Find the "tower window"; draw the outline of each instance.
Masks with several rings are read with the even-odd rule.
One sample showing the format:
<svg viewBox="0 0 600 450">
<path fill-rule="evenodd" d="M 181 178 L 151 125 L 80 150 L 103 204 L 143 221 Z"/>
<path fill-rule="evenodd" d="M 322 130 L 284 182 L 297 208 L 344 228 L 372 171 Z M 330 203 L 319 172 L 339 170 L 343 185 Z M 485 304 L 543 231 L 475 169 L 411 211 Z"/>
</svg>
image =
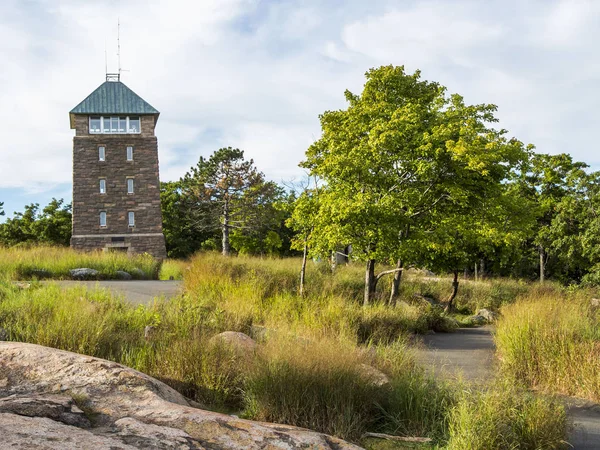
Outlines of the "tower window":
<svg viewBox="0 0 600 450">
<path fill-rule="evenodd" d="M 140 133 L 141 128 L 140 127 L 140 117 L 129 117 L 129 133 Z"/>
<path fill-rule="evenodd" d="M 99 161 L 105 161 L 105 148 L 104 146 L 100 146 L 98 147 L 99 153 Z"/>
<path fill-rule="evenodd" d="M 134 227 L 135 225 L 135 214 L 133 211 L 129 211 L 131 212 L 128 212 L 128 226 L 130 227 Z"/>
<path fill-rule="evenodd" d="M 133 194 L 134 192 L 134 179 L 132 178 L 127 178 L 127 193 L 129 194 Z"/>
<path fill-rule="evenodd" d="M 117 117 L 97 116 L 90 116 L 89 121 L 89 130 L 90 134 L 96 134 L 100 133 L 109 134 L 139 134 L 141 131 L 141 121 L 139 116 L 134 117 L 124 116 Z"/>
<path fill-rule="evenodd" d="M 100 227 L 106 227 L 107 225 L 107 214 L 105 211 L 101 211 L 103 212 L 100 212 Z"/>
<path fill-rule="evenodd" d="M 133 147 L 131 146 L 127 146 L 126 150 L 127 156 L 127 161 L 132 161 L 133 159 Z"/>
<path fill-rule="evenodd" d="M 105 179 L 101 179 L 100 178 L 99 183 L 100 194 L 106 194 L 106 181 Z"/>
<path fill-rule="evenodd" d="M 97 116 L 94 116 L 90 117 L 90 133 L 101 133 L 101 117 Z"/>
</svg>

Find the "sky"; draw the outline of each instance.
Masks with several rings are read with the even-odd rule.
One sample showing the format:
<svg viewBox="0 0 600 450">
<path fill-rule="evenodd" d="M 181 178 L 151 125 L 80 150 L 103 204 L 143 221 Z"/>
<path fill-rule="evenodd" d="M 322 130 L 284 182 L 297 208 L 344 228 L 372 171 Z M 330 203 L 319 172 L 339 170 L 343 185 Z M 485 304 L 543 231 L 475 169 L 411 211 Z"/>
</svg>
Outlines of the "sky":
<svg viewBox="0 0 600 450">
<path fill-rule="evenodd" d="M 283 183 L 304 176 L 298 165 L 309 145 L 320 137 L 319 113 L 346 107 L 344 90 L 360 93 L 367 69 L 384 65 L 404 65 L 408 73 L 420 69 L 424 79 L 438 82 L 470 103 L 492 103 L 498 106 L 499 127 L 545 154 L 567 152 L 596 169 L 600 168 L 597 133 L 600 123 L 600 51 L 600 0 L 440 0 L 436 1 L 382 0 L 166 0 L 0 0 L 0 198 L 8 215 L 33 202 L 45 205 L 53 196 L 71 202 L 72 136 L 67 113 L 105 80 L 105 48 L 110 72 L 117 71 L 117 24 L 120 20 L 122 81 L 161 112 L 156 133 L 158 137 L 161 180 L 178 180 L 202 156 L 207 157 L 220 147 L 239 147 L 269 179 Z"/>
</svg>

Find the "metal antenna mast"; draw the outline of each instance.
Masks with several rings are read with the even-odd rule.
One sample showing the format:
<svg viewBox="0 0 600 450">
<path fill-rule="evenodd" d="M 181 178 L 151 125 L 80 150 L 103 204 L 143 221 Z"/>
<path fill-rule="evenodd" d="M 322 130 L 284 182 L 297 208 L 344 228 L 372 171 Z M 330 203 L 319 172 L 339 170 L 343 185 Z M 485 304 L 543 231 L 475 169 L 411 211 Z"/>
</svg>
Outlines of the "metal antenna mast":
<svg viewBox="0 0 600 450">
<path fill-rule="evenodd" d="M 117 37 L 118 49 L 117 53 L 118 59 L 118 68 L 119 82 L 120 80 L 121 72 L 121 68 L 120 49 L 120 18 L 118 18 L 118 33 Z"/>
</svg>

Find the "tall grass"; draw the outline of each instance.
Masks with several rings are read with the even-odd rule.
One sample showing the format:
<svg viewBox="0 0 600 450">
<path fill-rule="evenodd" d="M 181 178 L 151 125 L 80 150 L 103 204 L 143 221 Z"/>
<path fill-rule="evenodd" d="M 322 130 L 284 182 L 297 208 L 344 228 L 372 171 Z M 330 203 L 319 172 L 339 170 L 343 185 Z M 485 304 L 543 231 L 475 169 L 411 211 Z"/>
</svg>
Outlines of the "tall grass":
<svg viewBox="0 0 600 450">
<path fill-rule="evenodd" d="M 390 307 L 379 302 L 368 308 L 363 308 L 359 300 L 362 274 L 354 266 L 342 267 L 333 275 L 321 266 L 313 265 L 308 272 L 310 291 L 303 297 L 297 296 L 298 276 L 298 261 L 249 258 L 227 258 L 214 254 L 204 254 L 193 259 L 184 281 L 188 298 L 182 301 L 202 304 L 213 309 L 216 315 L 213 320 L 221 323 L 221 327 L 251 333 L 253 325 L 263 326 L 275 332 L 280 329 L 305 336 L 346 338 L 362 343 L 373 341 L 391 342 L 410 332 L 424 332 L 430 329 L 446 331 L 452 328 L 452 324 L 443 316 L 441 308 L 400 302 L 396 307 Z"/>
<path fill-rule="evenodd" d="M 554 400 L 533 395 L 506 382 L 502 382 L 483 391 L 463 391 L 449 415 L 449 435 L 448 450 L 503 450 L 507 449 L 534 450 L 570 448 L 565 439 L 569 426 L 564 407 Z"/>
<path fill-rule="evenodd" d="M 309 272 L 310 291 L 302 298 L 296 295 L 298 260 L 228 259 L 212 254 L 195 257 L 183 270 L 186 293 L 170 300 L 158 300 L 152 305 L 135 307 L 108 292 L 78 288 L 63 290 L 56 285 L 34 284 L 28 289 L 21 289 L 8 281 L 0 281 L 0 324 L 13 340 L 36 343 L 117 361 L 160 379 L 194 400 L 211 409 L 242 414 L 250 419 L 267 420 L 308 427 L 355 441 L 366 431 L 432 437 L 439 446 L 449 442 L 479 442 L 477 436 L 466 437 L 458 431 L 501 418 L 508 428 L 531 427 L 535 420 L 556 425 L 557 434 L 563 429 L 555 406 L 529 408 L 529 403 L 516 403 L 511 407 L 518 413 L 501 416 L 493 406 L 504 408 L 499 396 L 490 397 L 488 409 L 480 408 L 479 398 L 429 378 L 416 363 L 406 334 L 445 326 L 445 319 L 437 307 L 407 304 L 413 293 L 428 286 L 440 286 L 439 281 L 419 280 L 416 288 L 409 279 L 405 284 L 404 301 L 391 308 L 378 302 L 367 309 L 359 305 L 362 271 L 353 266 L 340 268 L 333 276 L 325 266 L 312 265 Z M 260 342 L 255 352 L 240 352 L 212 340 L 213 335 L 226 330 L 252 333 Z M 461 405 L 468 410 L 483 411 L 483 417 L 469 417 L 460 412 Z M 373 370 L 379 371 L 389 382 L 376 383 L 373 378 Z M 154 326 L 151 339 L 144 339 L 145 326 Z M 524 423 L 519 414 L 530 417 Z M 504 424 L 496 433 L 504 433 Z"/>
<path fill-rule="evenodd" d="M 554 295 L 538 296 L 528 296 L 514 304 L 506 306 L 502 311 L 504 316 L 497 326 L 496 342 L 503 370 L 515 379 L 523 382 L 528 386 L 548 391 L 578 396 L 596 401 L 600 401 L 600 367 L 598 363 L 600 355 L 600 309 L 592 306 L 585 292 L 576 295 L 559 297 Z"/>
<path fill-rule="evenodd" d="M 88 268 L 98 270 L 101 278 L 117 278 L 116 271 L 125 271 L 129 273 L 135 278 L 156 279 L 161 264 L 149 255 L 140 255 L 130 256 L 124 253 L 116 252 L 79 252 L 69 248 L 40 246 L 41 247 L 22 248 L 14 247 L 8 248 L 0 247 L 0 273 L 4 274 L 15 280 L 24 280 L 49 278 L 54 279 L 65 279 L 70 278 L 69 270 L 77 268 Z"/>
<path fill-rule="evenodd" d="M 188 261 L 169 259 L 167 259 L 162 262 L 160 269 L 159 278 L 161 280 L 183 280 L 185 270 L 190 266 Z"/>
</svg>

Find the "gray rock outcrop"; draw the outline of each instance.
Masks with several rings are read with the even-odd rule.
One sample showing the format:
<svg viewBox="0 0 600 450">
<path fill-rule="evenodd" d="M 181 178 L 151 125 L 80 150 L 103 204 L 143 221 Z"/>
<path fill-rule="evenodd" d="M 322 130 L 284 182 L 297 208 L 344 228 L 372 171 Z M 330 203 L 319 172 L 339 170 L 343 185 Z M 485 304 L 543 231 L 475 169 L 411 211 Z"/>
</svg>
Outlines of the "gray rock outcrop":
<svg viewBox="0 0 600 450">
<path fill-rule="evenodd" d="M 484 308 L 485 309 L 480 309 L 477 313 L 477 315 L 483 317 L 488 323 L 492 323 L 497 320 L 498 316 L 498 314 L 488 309 Z"/>
<path fill-rule="evenodd" d="M 70 275 L 73 280 L 93 280 L 98 279 L 99 272 L 97 270 L 88 268 L 76 268 L 78 269 L 73 269 L 69 271 Z"/>
<path fill-rule="evenodd" d="M 389 385 L 390 381 L 389 377 L 378 369 L 370 365 L 366 364 L 359 364 L 359 370 L 363 377 L 367 379 L 372 385 L 380 387 L 382 386 Z"/>
<path fill-rule="evenodd" d="M 296 448 L 354 450 L 360 447 L 323 434 L 290 426 L 254 422 L 191 407 L 184 397 L 163 383 L 137 371 L 109 361 L 31 344 L 0 341 L 0 447 L 20 449 L 38 448 L 49 449 L 181 449 L 292 449 Z"/>
<path fill-rule="evenodd" d="M 249 336 L 241 332 L 225 331 L 214 336 L 210 339 L 209 343 L 223 345 L 229 347 L 237 353 L 246 354 L 250 354 L 254 352 L 257 346 L 256 342 Z"/>
<path fill-rule="evenodd" d="M 124 281 L 132 280 L 132 275 L 125 271 L 119 270 L 118 269 L 115 273 L 116 279 L 121 280 L 126 280 Z"/>
</svg>

